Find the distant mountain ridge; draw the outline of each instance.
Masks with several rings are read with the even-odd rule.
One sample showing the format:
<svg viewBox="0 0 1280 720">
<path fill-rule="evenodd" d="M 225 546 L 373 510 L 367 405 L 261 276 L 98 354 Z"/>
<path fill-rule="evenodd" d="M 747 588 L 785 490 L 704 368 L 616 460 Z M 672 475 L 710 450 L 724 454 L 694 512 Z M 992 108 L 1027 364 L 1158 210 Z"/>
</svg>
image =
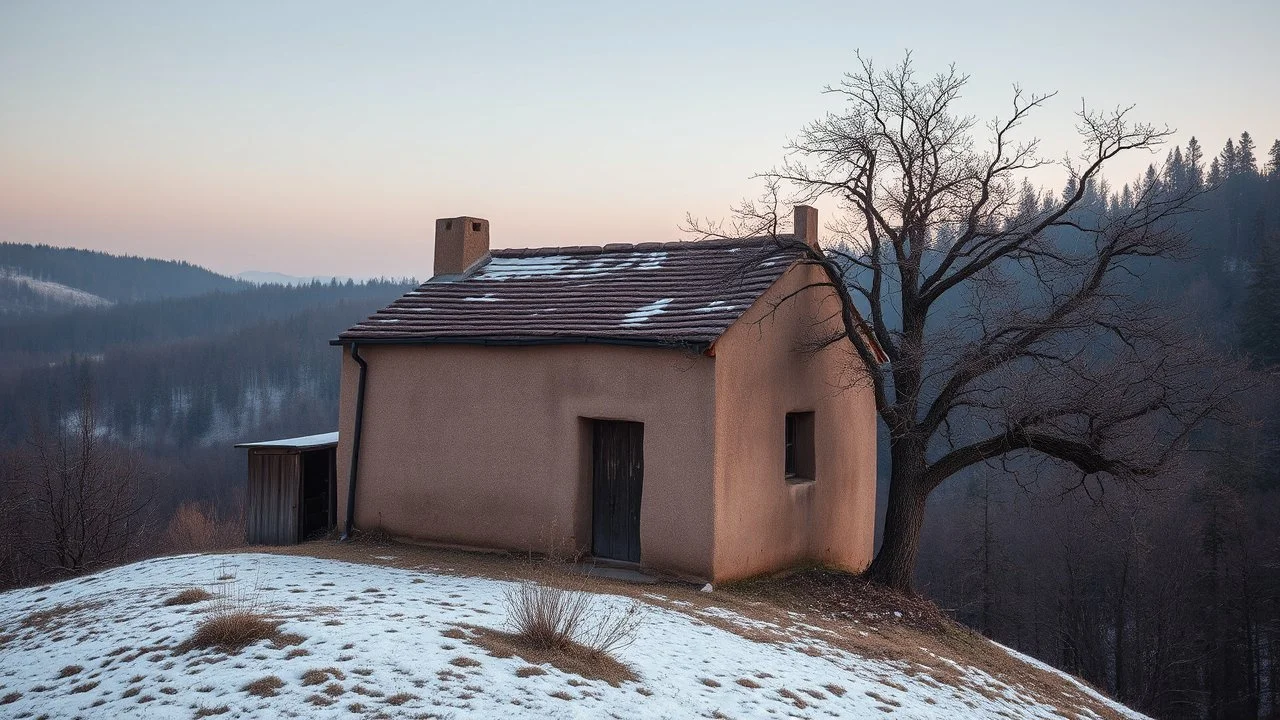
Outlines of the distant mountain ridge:
<svg viewBox="0 0 1280 720">
<path fill-rule="evenodd" d="M 310 284 L 314 282 L 329 283 L 334 280 L 344 282 L 349 278 L 337 276 L 295 276 L 277 272 L 248 270 L 237 274 L 236 279 L 258 285 L 266 285 L 271 284 L 291 286 Z"/>
<path fill-rule="evenodd" d="M 0 269 L 11 277 L 24 276 L 33 280 L 53 283 L 116 303 L 125 303 L 200 295 L 215 291 L 234 291 L 246 288 L 248 284 L 187 262 L 130 256 L 122 256 L 96 251 L 28 244 L 0 243 Z M 67 299 L 63 306 L 83 305 L 88 300 L 82 296 L 78 303 L 73 296 L 64 294 Z M 44 287 L 46 296 L 55 297 L 57 288 Z M 31 290 L 32 283 L 22 283 Z M 5 298 L 0 295 L 0 309 Z"/>
</svg>

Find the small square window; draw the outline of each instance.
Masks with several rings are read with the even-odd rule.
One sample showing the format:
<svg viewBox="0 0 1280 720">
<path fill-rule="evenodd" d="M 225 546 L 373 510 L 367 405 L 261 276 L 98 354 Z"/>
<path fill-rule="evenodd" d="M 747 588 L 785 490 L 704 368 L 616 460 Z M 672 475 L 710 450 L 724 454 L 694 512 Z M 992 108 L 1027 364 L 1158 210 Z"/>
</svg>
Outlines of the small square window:
<svg viewBox="0 0 1280 720">
<path fill-rule="evenodd" d="M 808 481 L 815 479 L 815 447 L 814 412 L 795 412 L 786 414 L 784 434 L 784 471 L 786 480 L 794 482 Z"/>
</svg>

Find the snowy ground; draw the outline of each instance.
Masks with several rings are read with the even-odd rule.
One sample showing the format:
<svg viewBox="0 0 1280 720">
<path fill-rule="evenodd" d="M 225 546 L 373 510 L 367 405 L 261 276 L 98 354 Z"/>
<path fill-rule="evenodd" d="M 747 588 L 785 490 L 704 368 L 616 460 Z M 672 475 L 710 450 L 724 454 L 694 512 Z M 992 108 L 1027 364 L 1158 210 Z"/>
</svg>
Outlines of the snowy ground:
<svg viewBox="0 0 1280 720">
<path fill-rule="evenodd" d="M 0 593 L 0 717 L 179 718 L 369 717 L 490 718 L 888 717 L 893 718 L 1061 718 L 1062 712 L 971 668 L 954 666 L 974 686 L 942 687 L 900 663 L 866 659 L 824 644 L 821 631 L 790 644 L 757 642 L 699 619 L 729 620 L 748 629 L 761 623 L 718 608 L 647 608 L 635 642 L 615 654 L 641 678 L 616 687 L 543 666 L 544 674 L 532 674 L 521 658 L 495 658 L 456 634 L 459 624 L 503 628 L 505 582 L 297 556 L 240 554 L 182 556 L 147 561 L 50 586 Z M 193 587 L 249 594 L 284 623 L 280 629 L 304 638 L 290 645 L 256 644 L 232 656 L 214 651 L 176 651 L 218 600 L 182 606 L 163 605 L 177 591 Z M 250 682 L 272 676 L 283 682 L 275 697 L 258 697 L 244 690 Z M 324 682 L 305 685 L 304 673 L 328 669 Z M 600 596 L 597 609 L 631 601 L 617 596 Z M 1116 713 L 1136 717 L 1119 706 L 1107 703 Z"/>
</svg>

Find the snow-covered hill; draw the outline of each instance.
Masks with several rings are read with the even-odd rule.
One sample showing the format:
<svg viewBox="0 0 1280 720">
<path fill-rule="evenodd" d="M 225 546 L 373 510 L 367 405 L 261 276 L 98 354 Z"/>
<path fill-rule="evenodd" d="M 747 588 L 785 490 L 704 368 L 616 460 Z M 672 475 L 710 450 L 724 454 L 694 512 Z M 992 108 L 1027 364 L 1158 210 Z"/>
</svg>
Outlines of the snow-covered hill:
<svg viewBox="0 0 1280 720">
<path fill-rule="evenodd" d="M 80 307 L 103 307 L 113 305 L 112 301 L 94 294 L 60 283 L 40 279 L 8 269 L 0 269 L 0 284 L 7 285 L 12 289 L 24 289 L 29 291 L 35 296 L 53 306 L 69 308 Z"/>
<path fill-rule="evenodd" d="M 512 583 L 446 573 L 449 568 L 400 569 L 309 557 L 253 554 L 179 556 L 146 561 L 43 587 L 0 594 L 0 717 L 174 718 L 375 717 L 494 718 L 704 718 L 792 717 L 981 718 L 1140 717 L 1063 677 L 1070 706 L 1046 703 L 1043 692 L 1008 684 L 963 662 L 934 655 L 936 666 L 853 654 L 831 641 L 831 630 L 797 621 L 795 627 L 811 629 L 787 642 L 764 641 L 772 624 L 717 606 L 715 592 L 701 605 L 664 596 L 661 586 L 651 593 L 635 642 L 615 653 L 639 678 L 616 686 L 513 657 L 495 657 L 474 642 L 474 627 L 500 629 L 506 621 L 504 593 Z M 233 594 L 282 620 L 283 637 L 230 654 L 181 647 L 219 600 L 215 597 L 192 604 L 165 604 L 178 592 L 192 587 Z M 602 594 L 594 608 L 603 613 L 631 600 Z"/>
</svg>

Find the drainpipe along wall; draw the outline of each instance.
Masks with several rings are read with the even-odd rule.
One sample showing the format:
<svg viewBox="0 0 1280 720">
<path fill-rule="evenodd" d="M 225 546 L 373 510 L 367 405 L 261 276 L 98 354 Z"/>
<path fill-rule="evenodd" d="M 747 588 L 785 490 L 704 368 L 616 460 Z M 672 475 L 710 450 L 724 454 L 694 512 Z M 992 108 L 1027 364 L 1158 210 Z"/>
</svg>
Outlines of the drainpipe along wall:
<svg viewBox="0 0 1280 720">
<path fill-rule="evenodd" d="M 354 521 L 354 513 L 361 441 L 365 391 L 368 366 L 367 361 L 360 356 L 359 352 L 358 343 L 352 341 L 350 351 L 351 357 L 359 366 L 354 424 L 347 496 L 345 526 L 341 540 L 346 541 L 351 539 Z"/>
</svg>

